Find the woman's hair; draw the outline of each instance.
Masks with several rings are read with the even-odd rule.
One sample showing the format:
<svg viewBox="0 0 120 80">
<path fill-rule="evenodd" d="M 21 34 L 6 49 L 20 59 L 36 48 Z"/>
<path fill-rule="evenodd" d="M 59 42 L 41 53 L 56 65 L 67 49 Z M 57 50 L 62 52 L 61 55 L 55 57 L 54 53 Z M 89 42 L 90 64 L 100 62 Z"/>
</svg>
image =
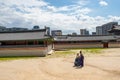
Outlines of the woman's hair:
<svg viewBox="0 0 120 80">
<path fill-rule="evenodd" d="M 81 55 L 79 56 L 83 56 L 83 55 L 81 50 L 79 54 Z"/>
<path fill-rule="evenodd" d="M 79 53 L 77 53 L 76 56 L 77 58 L 79 55 Z"/>
<path fill-rule="evenodd" d="M 79 55 L 79 53 L 76 54 Z"/>
<path fill-rule="evenodd" d="M 82 51 L 79 52 L 82 53 Z"/>
</svg>

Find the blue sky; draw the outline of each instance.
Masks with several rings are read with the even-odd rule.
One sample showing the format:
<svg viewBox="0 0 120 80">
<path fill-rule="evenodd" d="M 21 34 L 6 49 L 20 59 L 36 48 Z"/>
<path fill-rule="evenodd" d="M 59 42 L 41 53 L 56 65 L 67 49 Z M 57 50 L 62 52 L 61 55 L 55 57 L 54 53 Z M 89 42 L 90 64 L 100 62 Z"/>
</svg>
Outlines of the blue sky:
<svg viewBox="0 0 120 80">
<path fill-rule="evenodd" d="M 0 0 L 0 24 L 1 26 L 12 27 L 22 27 L 31 29 L 34 25 L 39 25 L 41 29 L 45 27 L 43 26 L 47 26 L 51 28 L 51 30 L 59 29 L 63 31 L 63 34 L 70 34 L 74 32 L 75 32 L 78 34 L 80 34 L 80 29 L 84 29 L 83 28 L 87 29 L 91 32 L 95 31 L 95 27 L 98 26 L 102 25 L 109 22 L 116 21 L 119 23 L 120 23 L 120 11 L 119 7 L 120 3 L 120 0 Z"/>
</svg>

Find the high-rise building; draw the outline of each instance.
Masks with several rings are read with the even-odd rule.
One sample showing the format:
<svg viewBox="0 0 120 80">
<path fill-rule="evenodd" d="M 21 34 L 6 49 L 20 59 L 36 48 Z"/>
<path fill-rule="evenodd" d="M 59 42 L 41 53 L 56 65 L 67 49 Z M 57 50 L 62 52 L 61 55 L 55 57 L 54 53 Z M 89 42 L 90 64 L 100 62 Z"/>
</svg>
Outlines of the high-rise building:
<svg viewBox="0 0 120 80">
<path fill-rule="evenodd" d="M 23 28 L 17 27 L 7 28 L 3 26 L 0 26 L 0 32 L 4 32 L 9 31 L 9 32 L 18 31 L 25 31 L 29 29 L 27 28 Z"/>
<path fill-rule="evenodd" d="M 96 32 L 92 32 L 92 35 L 96 35 Z"/>
<path fill-rule="evenodd" d="M 74 35 L 74 36 L 78 34 L 74 32 L 71 34 Z"/>
<path fill-rule="evenodd" d="M 6 29 L 6 27 L 2 26 L 0 26 L 0 32 L 7 30 Z"/>
<path fill-rule="evenodd" d="M 112 34 L 107 31 L 110 30 L 114 25 L 118 25 L 118 22 L 110 22 L 101 26 L 96 27 L 96 35 L 110 35 Z"/>
<path fill-rule="evenodd" d="M 80 29 L 80 35 L 89 35 L 89 31 L 85 29 Z"/>
<path fill-rule="evenodd" d="M 60 30 L 52 30 L 51 33 L 52 36 L 55 36 L 62 35 L 62 31 Z"/>
<path fill-rule="evenodd" d="M 12 28 L 6 28 L 6 31 L 24 31 L 29 29 L 26 28 L 22 28 L 14 27 Z"/>
<path fill-rule="evenodd" d="M 96 29 L 96 35 L 102 35 L 102 26 L 97 26 Z"/>
</svg>

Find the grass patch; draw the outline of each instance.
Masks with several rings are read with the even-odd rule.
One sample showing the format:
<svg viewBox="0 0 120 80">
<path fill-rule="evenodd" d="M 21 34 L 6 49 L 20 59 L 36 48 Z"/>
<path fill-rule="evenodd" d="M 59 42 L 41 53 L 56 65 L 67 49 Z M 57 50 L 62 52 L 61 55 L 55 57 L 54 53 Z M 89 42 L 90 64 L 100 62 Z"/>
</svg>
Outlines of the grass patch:
<svg viewBox="0 0 120 80">
<path fill-rule="evenodd" d="M 46 57 L 65 57 L 70 55 L 74 55 L 80 51 L 81 50 L 85 56 L 86 55 L 97 54 L 101 54 L 104 49 L 105 48 L 88 48 L 80 49 L 76 48 L 78 49 L 70 49 L 58 51 L 56 51 L 51 55 Z"/>
<path fill-rule="evenodd" d="M 86 49 L 82 49 L 86 52 L 85 53 L 97 54 L 101 54 L 103 52 L 101 51 L 105 49 L 102 48 L 88 48 Z"/>
<path fill-rule="evenodd" d="M 74 54 L 74 51 L 68 50 L 63 51 L 65 50 L 61 51 L 56 51 L 51 55 L 46 57 L 52 57 L 50 58 L 55 57 L 65 57 L 69 55 Z"/>
<path fill-rule="evenodd" d="M 56 51 L 55 54 L 60 54 L 63 55 L 61 54 L 67 55 L 68 54 L 72 54 L 72 51 L 68 50 L 70 51 Z"/>
</svg>

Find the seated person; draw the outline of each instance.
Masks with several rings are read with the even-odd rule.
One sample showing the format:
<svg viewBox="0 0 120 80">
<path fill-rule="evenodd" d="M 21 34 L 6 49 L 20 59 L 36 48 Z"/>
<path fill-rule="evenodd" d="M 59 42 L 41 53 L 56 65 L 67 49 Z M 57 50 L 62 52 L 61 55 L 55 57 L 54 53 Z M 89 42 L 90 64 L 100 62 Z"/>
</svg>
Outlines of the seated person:
<svg viewBox="0 0 120 80">
<path fill-rule="evenodd" d="M 74 63 L 74 67 L 77 66 L 78 66 L 79 58 L 79 53 L 77 53 Z"/>
<path fill-rule="evenodd" d="M 81 67 L 85 66 L 84 65 L 84 57 L 81 50 L 80 53 L 77 53 L 74 64 L 74 67 L 80 66 Z"/>
<path fill-rule="evenodd" d="M 82 67 L 84 66 L 84 57 L 82 53 L 82 51 L 80 51 L 79 63 L 78 61 L 79 64 L 78 65 Z"/>
</svg>

